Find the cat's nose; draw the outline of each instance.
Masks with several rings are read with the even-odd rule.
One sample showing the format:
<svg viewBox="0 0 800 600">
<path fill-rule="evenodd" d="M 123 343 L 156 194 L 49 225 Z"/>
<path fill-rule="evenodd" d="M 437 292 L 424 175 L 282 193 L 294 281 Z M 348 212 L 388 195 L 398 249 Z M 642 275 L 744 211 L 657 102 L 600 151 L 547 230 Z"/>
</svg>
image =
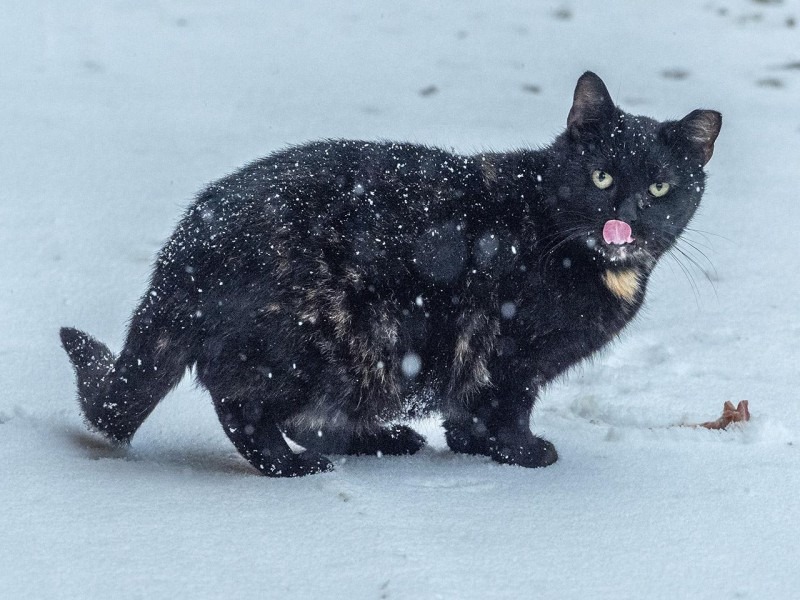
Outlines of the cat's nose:
<svg viewBox="0 0 800 600">
<path fill-rule="evenodd" d="M 628 223 L 632 223 L 636 221 L 638 217 L 637 199 L 634 197 L 628 197 L 618 207 L 616 213 L 618 219 Z"/>
</svg>

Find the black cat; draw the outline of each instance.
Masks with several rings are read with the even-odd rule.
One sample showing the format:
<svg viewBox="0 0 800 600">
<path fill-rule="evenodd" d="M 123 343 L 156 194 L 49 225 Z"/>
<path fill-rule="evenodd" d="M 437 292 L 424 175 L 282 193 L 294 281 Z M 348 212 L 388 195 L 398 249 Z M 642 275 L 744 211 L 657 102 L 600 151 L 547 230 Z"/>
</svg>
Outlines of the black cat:
<svg viewBox="0 0 800 600">
<path fill-rule="evenodd" d="M 261 473 L 271 476 L 300 476 L 333 468 L 323 453 L 412 454 L 424 446 L 424 438 L 395 420 L 434 409 L 443 415 L 448 445 L 456 452 L 487 455 L 500 462 L 530 467 L 548 466 L 558 458 L 552 444 L 530 433 L 531 411 L 540 388 L 611 341 L 641 308 L 649 275 L 660 256 L 670 249 L 696 210 L 704 189 L 704 172 L 722 123 L 719 112 L 698 109 L 679 121 L 659 122 L 616 109 L 601 79 L 589 71 L 579 78 L 565 131 L 546 149 L 463 156 L 419 145 L 354 141 L 319 141 L 278 152 L 210 185 L 190 208 L 156 260 L 150 287 L 132 318 L 124 348 L 118 357 L 90 336 L 69 327 L 61 330 L 61 340 L 76 370 L 81 408 L 90 425 L 115 442 L 127 442 L 161 399 L 194 366 L 198 381 L 209 390 L 222 425 L 239 452 Z M 292 453 L 283 434 L 307 449 Z"/>
</svg>

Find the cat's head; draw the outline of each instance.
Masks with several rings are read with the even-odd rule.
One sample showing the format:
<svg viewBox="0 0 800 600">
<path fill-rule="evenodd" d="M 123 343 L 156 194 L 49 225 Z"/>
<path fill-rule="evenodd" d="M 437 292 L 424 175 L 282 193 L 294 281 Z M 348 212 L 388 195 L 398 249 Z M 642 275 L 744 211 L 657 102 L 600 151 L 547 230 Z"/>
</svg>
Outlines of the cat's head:
<svg viewBox="0 0 800 600">
<path fill-rule="evenodd" d="M 565 132 L 558 138 L 553 148 L 555 162 L 549 175 L 550 183 L 559 182 L 546 196 L 548 211 L 557 230 L 570 238 L 565 244 L 606 268 L 650 267 L 674 242 L 687 225 L 698 207 L 705 185 L 704 167 L 711 157 L 721 125 L 721 114 L 711 110 L 695 110 L 681 120 L 661 122 L 642 116 L 630 115 L 615 106 L 602 79 L 588 71 L 578 81 Z"/>
</svg>

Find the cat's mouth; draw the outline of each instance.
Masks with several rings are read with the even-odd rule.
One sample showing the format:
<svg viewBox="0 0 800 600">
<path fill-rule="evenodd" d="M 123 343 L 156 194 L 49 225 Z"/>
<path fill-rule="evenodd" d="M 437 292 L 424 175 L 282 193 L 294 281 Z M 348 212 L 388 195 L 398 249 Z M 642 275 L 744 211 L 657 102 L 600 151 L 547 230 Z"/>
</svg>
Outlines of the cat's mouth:
<svg viewBox="0 0 800 600">
<path fill-rule="evenodd" d="M 644 262 L 647 257 L 649 257 L 649 253 L 643 249 L 634 241 L 625 245 L 613 245 L 601 243 L 596 246 L 597 251 L 603 258 L 607 262 L 611 264 L 618 264 L 621 266 L 629 266 L 633 263 L 637 263 Z"/>
<path fill-rule="evenodd" d="M 634 236 L 630 224 L 619 220 L 609 220 L 604 225 L 601 235 L 597 236 L 591 235 L 587 238 L 587 246 L 598 254 L 607 266 L 618 268 L 627 268 L 635 266 L 646 266 L 654 262 L 654 256 L 646 249 L 638 236 Z"/>
<path fill-rule="evenodd" d="M 606 266 L 614 268 L 628 268 L 636 266 L 650 266 L 655 260 L 651 253 L 640 240 L 636 239 L 622 244 L 605 242 L 601 236 L 589 235 L 586 240 L 586 246 L 595 253 Z"/>
</svg>

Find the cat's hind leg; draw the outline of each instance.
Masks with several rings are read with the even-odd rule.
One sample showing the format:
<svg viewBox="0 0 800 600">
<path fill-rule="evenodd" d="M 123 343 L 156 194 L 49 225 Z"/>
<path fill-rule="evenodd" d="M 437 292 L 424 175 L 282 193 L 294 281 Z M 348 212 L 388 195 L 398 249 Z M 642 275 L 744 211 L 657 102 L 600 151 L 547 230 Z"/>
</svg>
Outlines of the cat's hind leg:
<svg viewBox="0 0 800 600">
<path fill-rule="evenodd" d="M 426 443 L 425 438 L 408 426 L 401 425 L 375 427 L 358 432 L 349 427 L 329 428 L 323 428 L 312 430 L 293 428 L 287 429 L 287 435 L 295 442 L 310 450 L 335 454 L 366 455 L 411 455 L 420 450 Z"/>
<path fill-rule="evenodd" d="M 294 453 L 289 447 L 276 423 L 269 416 L 260 400 L 248 400 L 244 401 L 218 397 L 212 392 L 216 410 L 226 433 L 238 451 L 254 467 L 264 475 L 272 477 L 295 477 L 333 470 L 333 464 L 324 456 L 310 449 L 300 453 Z"/>
<path fill-rule="evenodd" d="M 427 443 L 424 437 L 411 428 L 405 425 L 393 425 L 388 427 L 384 427 L 354 436 L 351 442 L 350 454 L 358 454 L 409 455 L 416 453 Z"/>
</svg>

